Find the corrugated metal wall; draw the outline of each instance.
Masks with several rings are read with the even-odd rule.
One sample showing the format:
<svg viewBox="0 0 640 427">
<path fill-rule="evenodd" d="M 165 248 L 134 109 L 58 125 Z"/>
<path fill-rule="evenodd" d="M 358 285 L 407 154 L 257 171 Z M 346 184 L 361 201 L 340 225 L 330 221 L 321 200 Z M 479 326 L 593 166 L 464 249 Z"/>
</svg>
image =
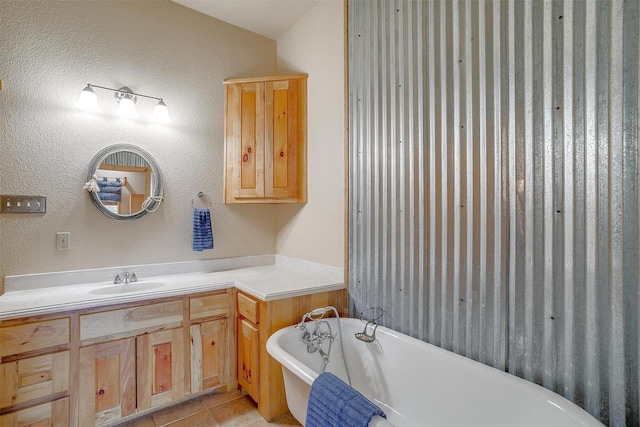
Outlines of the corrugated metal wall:
<svg viewBox="0 0 640 427">
<path fill-rule="evenodd" d="M 579 404 L 611 426 L 639 425 L 639 252 L 638 104 L 639 90 L 639 1 L 394 1 L 348 0 L 349 90 L 349 289 L 352 315 L 378 305 L 387 311 L 383 324 L 546 386 Z"/>
</svg>

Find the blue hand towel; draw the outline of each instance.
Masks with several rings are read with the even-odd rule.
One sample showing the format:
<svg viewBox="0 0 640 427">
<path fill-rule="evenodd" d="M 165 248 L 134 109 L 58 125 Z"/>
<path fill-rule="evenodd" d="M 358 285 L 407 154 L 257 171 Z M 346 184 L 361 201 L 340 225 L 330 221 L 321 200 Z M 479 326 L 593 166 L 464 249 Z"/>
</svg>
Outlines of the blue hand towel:
<svg viewBox="0 0 640 427">
<path fill-rule="evenodd" d="M 213 249 L 214 244 L 212 231 L 210 210 L 208 208 L 202 209 L 195 208 L 193 218 L 193 251 L 201 251 L 207 249 Z"/>
<path fill-rule="evenodd" d="M 312 384 L 308 402 L 306 427 L 366 427 L 376 414 L 386 418 L 386 414 L 378 407 L 336 376 L 328 372 L 324 372 L 317 377 Z"/>
</svg>

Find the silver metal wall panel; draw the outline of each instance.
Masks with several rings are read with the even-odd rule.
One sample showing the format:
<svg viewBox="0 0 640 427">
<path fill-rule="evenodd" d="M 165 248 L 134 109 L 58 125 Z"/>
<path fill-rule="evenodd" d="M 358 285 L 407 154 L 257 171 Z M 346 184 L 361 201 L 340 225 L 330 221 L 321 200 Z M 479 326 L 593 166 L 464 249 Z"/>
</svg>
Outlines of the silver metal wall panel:
<svg viewBox="0 0 640 427">
<path fill-rule="evenodd" d="M 599 1 L 399 0 L 348 0 L 350 145 L 349 152 L 349 291 L 353 316 L 375 305 L 385 309 L 384 325 L 536 382 L 574 401 L 611 426 L 639 425 L 640 388 L 639 243 L 638 105 L 640 96 L 639 1 Z"/>
</svg>

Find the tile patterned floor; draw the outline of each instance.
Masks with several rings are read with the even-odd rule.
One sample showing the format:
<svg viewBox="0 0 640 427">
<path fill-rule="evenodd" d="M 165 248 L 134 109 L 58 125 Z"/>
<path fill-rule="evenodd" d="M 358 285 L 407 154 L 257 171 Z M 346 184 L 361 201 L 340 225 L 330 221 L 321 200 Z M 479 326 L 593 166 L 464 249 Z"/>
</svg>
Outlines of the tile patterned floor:
<svg viewBox="0 0 640 427">
<path fill-rule="evenodd" d="M 257 406 L 249 396 L 238 391 L 207 395 L 157 412 L 135 420 L 122 425 L 122 427 L 228 427 L 268 427 L 301 426 L 291 415 L 286 415 L 277 419 L 270 423 L 264 420 L 257 410 Z"/>
</svg>

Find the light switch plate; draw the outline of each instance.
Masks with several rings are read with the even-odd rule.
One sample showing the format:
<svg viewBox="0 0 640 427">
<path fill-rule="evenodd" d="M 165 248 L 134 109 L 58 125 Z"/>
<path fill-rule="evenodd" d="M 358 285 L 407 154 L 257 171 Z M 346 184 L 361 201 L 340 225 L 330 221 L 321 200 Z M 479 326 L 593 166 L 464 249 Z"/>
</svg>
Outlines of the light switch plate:
<svg viewBox="0 0 640 427">
<path fill-rule="evenodd" d="M 0 213 L 46 213 L 46 196 L 13 195 L 0 195 Z"/>
<path fill-rule="evenodd" d="M 56 249 L 59 250 L 66 250 L 70 248 L 70 232 L 57 232 L 56 235 Z"/>
</svg>

